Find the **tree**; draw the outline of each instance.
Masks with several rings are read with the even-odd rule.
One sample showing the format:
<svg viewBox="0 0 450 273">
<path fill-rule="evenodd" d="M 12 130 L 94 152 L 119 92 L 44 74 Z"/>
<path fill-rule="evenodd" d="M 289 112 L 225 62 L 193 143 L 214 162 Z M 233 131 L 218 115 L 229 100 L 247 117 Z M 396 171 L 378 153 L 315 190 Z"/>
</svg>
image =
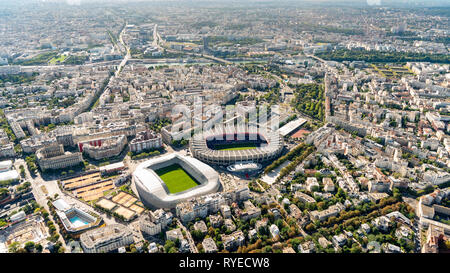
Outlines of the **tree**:
<svg viewBox="0 0 450 273">
<path fill-rule="evenodd" d="M 393 197 L 399 201 L 403 200 L 402 199 L 402 196 L 399 189 L 398 188 L 394 188 L 393 191 Z"/>
<path fill-rule="evenodd" d="M 296 250 L 300 244 L 301 243 L 300 239 L 296 238 L 292 239 L 291 242 L 292 248 Z"/>
<path fill-rule="evenodd" d="M 5 198 L 9 195 L 9 190 L 6 188 L 0 188 L 0 200 L 4 199 Z"/>
<path fill-rule="evenodd" d="M 350 253 L 361 253 L 362 250 L 357 243 L 353 243 L 351 248 L 350 249 Z"/>
<path fill-rule="evenodd" d="M 165 252 L 169 253 L 169 251 L 170 249 L 175 247 L 175 242 L 174 242 L 170 240 L 166 240 L 166 244 L 165 242 L 164 248 Z"/>
<path fill-rule="evenodd" d="M 16 253 L 28 253 L 26 249 L 22 248 L 21 248 L 17 250 Z"/>
<path fill-rule="evenodd" d="M 317 207 L 320 211 L 321 210 L 325 209 L 326 205 L 327 204 L 323 201 L 322 201 L 318 203 L 317 202 Z"/>
<path fill-rule="evenodd" d="M 345 191 L 341 188 L 338 188 L 338 190 L 336 196 L 338 198 L 344 198 L 344 200 L 346 199 L 346 195 Z"/>
<path fill-rule="evenodd" d="M 306 225 L 305 230 L 306 228 L 306 231 L 310 232 L 314 230 L 315 230 L 315 228 L 314 224 L 310 223 L 311 224 Z"/>
<path fill-rule="evenodd" d="M 15 253 L 19 250 L 20 246 L 19 242 L 14 242 L 12 243 L 11 243 L 8 249 L 9 252 L 11 253 Z"/>
<path fill-rule="evenodd" d="M 201 231 L 197 230 L 193 230 L 191 233 L 192 236 L 195 241 L 199 241 L 203 240 L 204 236 L 204 235 Z"/>
<path fill-rule="evenodd" d="M 168 252 L 169 253 L 177 253 L 178 252 L 176 247 L 171 247 Z"/>
<path fill-rule="evenodd" d="M 27 242 L 24 247 L 27 251 L 28 252 L 30 253 L 34 251 L 35 247 L 35 246 L 34 242 L 30 242 L 32 241 L 28 242 Z"/>
<path fill-rule="evenodd" d="M 35 247 L 35 248 L 38 253 L 42 252 L 43 248 L 44 247 L 40 244 L 37 244 Z"/>
<path fill-rule="evenodd" d="M 263 250 L 265 254 L 266 253 L 271 253 L 272 251 L 272 247 L 270 246 L 265 246 Z"/>
</svg>

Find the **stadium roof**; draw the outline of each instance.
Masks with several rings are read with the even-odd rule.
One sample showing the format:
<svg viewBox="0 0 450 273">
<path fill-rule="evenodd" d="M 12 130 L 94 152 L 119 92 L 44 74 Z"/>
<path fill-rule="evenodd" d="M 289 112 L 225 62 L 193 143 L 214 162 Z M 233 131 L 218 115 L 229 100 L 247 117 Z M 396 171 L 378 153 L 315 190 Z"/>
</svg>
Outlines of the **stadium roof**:
<svg viewBox="0 0 450 273">
<path fill-rule="evenodd" d="M 25 219 L 26 215 L 24 211 L 19 211 L 21 212 L 16 213 L 10 217 L 11 222 L 19 221 L 20 220 Z"/>
<path fill-rule="evenodd" d="M 71 208 L 69 204 L 64 200 L 60 198 L 53 202 L 54 207 L 60 211 L 65 211 Z"/>
<path fill-rule="evenodd" d="M 100 171 L 110 171 L 118 169 L 124 168 L 125 166 L 123 162 L 119 162 L 115 163 L 107 165 L 100 167 Z"/>
<path fill-rule="evenodd" d="M 215 192 L 218 190 L 220 185 L 218 173 L 212 168 L 204 163 L 194 158 L 182 156 L 175 153 L 166 155 L 146 161 L 138 166 L 133 174 L 133 179 L 135 183 L 139 196 L 144 203 L 151 206 L 161 208 L 174 208 L 177 203 L 181 202 L 193 197 Z M 172 194 L 168 191 L 167 187 L 160 177 L 155 172 L 153 168 L 157 169 L 165 167 L 175 163 L 179 164 L 184 169 L 198 181 L 201 185 L 189 189 L 182 192 Z"/>
<path fill-rule="evenodd" d="M 18 180 L 19 178 L 19 173 L 15 170 L 9 170 L 11 171 L 1 172 L 0 173 L 0 181 Z"/>
<path fill-rule="evenodd" d="M 305 123 L 306 123 L 306 120 L 302 118 L 298 118 L 298 119 L 292 121 L 283 126 L 278 130 L 280 134 L 284 137 L 284 136 L 288 135 L 301 126 Z"/>
<path fill-rule="evenodd" d="M 254 126 L 252 130 L 248 130 L 243 126 L 236 125 L 238 126 L 233 126 L 223 128 L 216 128 L 194 135 L 190 142 L 190 149 L 193 156 L 209 164 L 220 165 L 228 165 L 240 162 L 247 162 L 251 161 L 256 162 L 270 161 L 279 156 L 284 146 L 283 139 L 279 133 L 268 128 L 259 128 Z M 268 143 L 254 149 L 234 150 L 215 150 L 208 147 L 207 142 L 215 139 L 219 135 L 223 135 L 224 133 L 243 134 L 260 134 Z"/>
<path fill-rule="evenodd" d="M 8 170 L 12 167 L 13 163 L 11 160 L 7 160 L 5 161 L 1 161 L 0 164 L 0 172 Z"/>
</svg>

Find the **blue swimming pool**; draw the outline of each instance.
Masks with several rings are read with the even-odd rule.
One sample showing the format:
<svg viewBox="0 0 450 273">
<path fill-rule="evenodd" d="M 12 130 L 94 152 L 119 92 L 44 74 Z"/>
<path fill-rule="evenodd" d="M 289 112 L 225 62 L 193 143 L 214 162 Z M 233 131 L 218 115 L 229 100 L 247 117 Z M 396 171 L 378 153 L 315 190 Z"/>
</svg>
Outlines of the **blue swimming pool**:
<svg viewBox="0 0 450 273">
<path fill-rule="evenodd" d="M 74 217 L 69 218 L 69 220 L 75 228 L 81 227 L 82 226 L 87 225 L 90 223 L 82 219 L 78 216 L 74 216 Z"/>
</svg>

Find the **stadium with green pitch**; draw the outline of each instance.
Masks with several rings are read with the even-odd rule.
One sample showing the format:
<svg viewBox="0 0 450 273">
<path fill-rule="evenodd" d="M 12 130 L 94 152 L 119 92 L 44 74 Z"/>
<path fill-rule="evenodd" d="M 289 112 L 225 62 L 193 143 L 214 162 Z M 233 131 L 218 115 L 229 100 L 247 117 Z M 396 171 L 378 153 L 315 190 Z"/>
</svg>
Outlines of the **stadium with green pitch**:
<svg viewBox="0 0 450 273">
<path fill-rule="evenodd" d="M 162 168 L 155 171 L 158 176 L 160 177 L 167 187 L 170 193 L 176 193 L 181 192 L 197 186 L 201 183 L 198 182 L 178 164 L 174 164 L 167 167 Z"/>
<path fill-rule="evenodd" d="M 174 153 L 145 161 L 138 166 L 132 176 L 136 189 L 141 200 L 147 207 L 154 208 L 175 208 L 178 203 L 182 202 L 194 197 L 216 192 L 220 187 L 219 175 L 214 169 L 202 162 L 192 157 L 187 157 Z"/>
<path fill-rule="evenodd" d="M 268 128 L 249 131 L 241 126 L 236 125 L 234 128 L 225 126 L 220 127 L 206 131 L 197 134 L 190 140 L 189 147 L 191 154 L 196 158 L 208 164 L 216 166 L 228 166 L 241 163 L 246 163 L 250 162 L 259 163 L 269 162 L 275 160 L 282 152 L 284 145 L 283 138 L 279 133 Z"/>
</svg>

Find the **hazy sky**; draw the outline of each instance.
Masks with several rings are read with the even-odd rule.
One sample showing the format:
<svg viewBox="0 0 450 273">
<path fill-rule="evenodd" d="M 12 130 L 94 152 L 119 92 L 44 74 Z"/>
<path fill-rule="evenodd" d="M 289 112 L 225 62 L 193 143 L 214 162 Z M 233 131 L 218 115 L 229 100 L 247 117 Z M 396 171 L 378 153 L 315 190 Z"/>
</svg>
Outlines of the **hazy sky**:
<svg viewBox="0 0 450 273">
<path fill-rule="evenodd" d="M 246 2 L 307 2 L 365 2 L 369 4 L 377 4 L 400 3 L 436 3 L 449 4 L 450 0 L 237 0 L 175 0 L 0 0 L 0 2 L 67 2 L 76 2 L 80 3 L 99 2 L 159 2 L 163 1 L 182 2 Z"/>
<path fill-rule="evenodd" d="M 192 2 L 203 2 L 218 3 L 233 2 L 237 3 L 252 2 L 258 2 L 265 3 L 263 2 L 298 3 L 322 3 L 326 2 L 333 3 L 349 3 L 356 2 L 360 4 L 367 4 L 368 6 L 387 5 L 404 5 L 408 7 L 419 6 L 450 6 L 450 0 L 0 0 L 0 4 L 4 3 L 13 4 L 20 4 L 37 2 L 52 3 L 64 3 L 74 5 L 79 5 L 85 3 L 110 3 L 117 2 L 115 3 L 138 2 L 183 2 L 187 3 Z"/>
</svg>

